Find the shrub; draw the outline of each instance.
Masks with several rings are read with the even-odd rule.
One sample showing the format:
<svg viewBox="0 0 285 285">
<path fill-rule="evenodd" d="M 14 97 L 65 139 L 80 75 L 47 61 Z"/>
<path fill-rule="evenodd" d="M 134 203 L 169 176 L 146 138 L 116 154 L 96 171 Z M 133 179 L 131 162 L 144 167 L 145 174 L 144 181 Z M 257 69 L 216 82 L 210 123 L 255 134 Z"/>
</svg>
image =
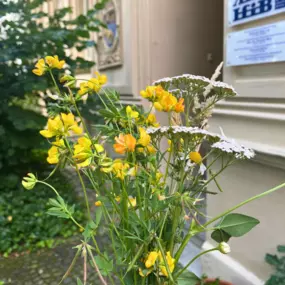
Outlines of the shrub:
<svg viewBox="0 0 285 285">
<path fill-rule="evenodd" d="M 52 16 L 38 10 L 38 8 L 48 0 L 32 0 L 10 1 L 0 1 L 0 90 L 0 177 L 1 181 L 0 190 L 8 188 L 12 190 L 19 185 L 20 179 L 31 165 L 36 163 L 34 155 L 30 155 L 33 149 L 45 149 L 45 144 L 41 141 L 38 133 L 44 126 L 46 121 L 41 112 L 41 107 L 38 102 L 38 94 L 42 93 L 42 97 L 48 104 L 51 99 L 46 96 L 48 90 L 53 91 L 53 84 L 51 79 L 41 79 L 31 72 L 32 67 L 39 57 L 44 57 L 51 53 L 56 54 L 66 61 L 68 70 L 74 73 L 77 69 L 90 69 L 95 63 L 80 57 L 66 57 L 67 53 L 75 49 L 82 51 L 89 47 L 95 47 L 96 43 L 90 39 L 90 31 L 99 31 L 103 24 L 95 17 L 98 10 L 104 7 L 104 0 L 98 3 L 84 15 L 80 15 L 72 20 L 66 20 L 72 11 L 71 7 L 56 10 Z M 56 104 L 52 104 L 51 112 L 58 112 L 63 110 L 58 109 Z M 44 20 L 49 25 L 43 25 Z M 55 74 L 56 81 L 59 73 Z"/>
<path fill-rule="evenodd" d="M 64 219 L 59 220 L 55 217 L 51 217 L 46 214 L 48 199 L 53 197 L 53 192 L 42 185 L 38 184 L 36 187 L 37 191 L 32 195 L 23 189 L 18 189 L 14 191 L 2 191 L 0 198 L 0 253 L 6 256 L 13 252 L 29 251 L 46 247 L 50 248 L 61 242 L 61 238 L 67 238 L 79 232 L 76 226 L 70 220 Z M 79 221 L 83 221 L 84 215 L 79 209 L 81 207 L 76 198 L 73 188 L 62 175 L 57 175 L 52 178 L 53 183 L 61 190 L 61 194 L 69 204 L 76 204 L 75 209 L 75 213 Z"/>
</svg>

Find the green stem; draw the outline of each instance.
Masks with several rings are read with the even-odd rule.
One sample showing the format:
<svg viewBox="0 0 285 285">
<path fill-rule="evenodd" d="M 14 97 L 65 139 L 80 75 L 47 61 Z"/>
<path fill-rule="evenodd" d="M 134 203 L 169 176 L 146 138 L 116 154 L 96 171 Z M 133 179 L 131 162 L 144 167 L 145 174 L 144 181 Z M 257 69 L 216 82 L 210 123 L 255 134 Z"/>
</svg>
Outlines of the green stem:
<svg viewBox="0 0 285 285">
<path fill-rule="evenodd" d="M 193 235 L 190 229 L 188 233 L 185 237 L 182 242 L 182 243 L 179 248 L 176 254 L 175 253 L 175 258 L 177 264 L 177 260 L 178 262 L 180 258 L 182 253 L 184 250 L 189 241 L 194 234 Z"/>
<path fill-rule="evenodd" d="M 85 204 L 86 202 L 87 213 L 89 220 L 92 220 L 91 215 L 89 204 L 89 200 L 88 199 L 86 187 L 83 180 L 77 165 L 75 163 L 76 171 L 77 173 L 83 190 L 84 194 Z"/>
<path fill-rule="evenodd" d="M 38 180 L 37 183 L 40 183 L 45 185 L 52 189 L 55 193 L 56 195 L 60 197 L 59 193 L 57 191 L 54 187 L 47 183 L 43 181 Z"/>
<path fill-rule="evenodd" d="M 52 80 L 59 95 L 61 95 L 60 89 L 59 88 L 56 82 L 51 70 L 49 68 L 49 72 L 51 76 Z"/>
<path fill-rule="evenodd" d="M 213 248 L 211 249 L 210 249 L 200 253 L 187 263 L 187 265 L 182 269 L 174 276 L 175 278 L 175 279 L 179 277 L 193 262 L 203 255 L 213 251 L 220 250 L 217 248 Z"/>
<path fill-rule="evenodd" d="M 260 198 L 276 191 L 280 189 L 281 188 L 285 187 L 285 183 L 283 183 L 279 185 L 266 191 L 262 193 L 252 197 L 227 210 L 226 211 L 211 219 L 206 223 L 202 226 L 206 227 L 217 220 L 226 215 L 237 209 L 250 202 Z"/>
</svg>

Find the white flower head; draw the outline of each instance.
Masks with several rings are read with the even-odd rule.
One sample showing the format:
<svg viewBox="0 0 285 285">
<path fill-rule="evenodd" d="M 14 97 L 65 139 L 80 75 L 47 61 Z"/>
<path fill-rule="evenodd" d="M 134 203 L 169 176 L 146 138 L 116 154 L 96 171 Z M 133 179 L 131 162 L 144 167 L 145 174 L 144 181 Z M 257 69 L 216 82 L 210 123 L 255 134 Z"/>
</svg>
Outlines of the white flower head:
<svg viewBox="0 0 285 285">
<path fill-rule="evenodd" d="M 218 149 L 224 152 L 233 154 L 237 159 L 242 159 L 246 158 L 249 159 L 253 158 L 255 154 L 253 150 L 245 147 L 242 145 L 238 143 L 233 139 L 229 139 L 225 137 L 221 137 L 221 139 L 220 141 L 213 144 L 212 147 L 213 148 Z"/>
</svg>

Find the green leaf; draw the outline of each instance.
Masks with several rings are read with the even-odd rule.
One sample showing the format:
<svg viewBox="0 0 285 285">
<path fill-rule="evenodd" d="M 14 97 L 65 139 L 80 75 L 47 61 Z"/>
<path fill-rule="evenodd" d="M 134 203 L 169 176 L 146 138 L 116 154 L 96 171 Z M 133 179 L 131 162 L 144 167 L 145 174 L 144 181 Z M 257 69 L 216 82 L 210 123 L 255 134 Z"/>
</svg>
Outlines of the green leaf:
<svg viewBox="0 0 285 285">
<path fill-rule="evenodd" d="M 114 113 L 108 110 L 104 109 L 100 110 L 99 111 L 99 112 L 103 117 L 112 119 L 113 118 L 116 116 Z"/>
<path fill-rule="evenodd" d="M 99 225 L 102 217 L 103 211 L 102 207 L 97 207 L 95 214 L 95 221 L 96 229 Z"/>
<path fill-rule="evenodd" d="M 277 247 L 277 251 L 281 253 L 284 253 L 285 251 L 285 245 L 278 245 Z"/>
<path fill-rule="evenodd" d="M 213 231 L 211 235 L 211 238 L 217 242 L 219 243 L 222 242 L 228 242 L 231 237 L 231 235 L 230 235 L 226 232 L 222 230 L 218 230 L 220 229 Z"/>
<path fill-rule="evenodd" d="M 239 237 L 242 236 L 247 233 L 254 227 L 258 224 L 259 224 L 259 220 L 256 219 L 252 217 L 240 214 L 234 213 L 225 216 L 216 227 L 217 229 L 221 229 L 231 236 L 235 237 Z"/>
<path fill-rule="evenodd" d="M 265 259 L 266 262 L 271 265 L 276 266 L 280 264 L 280 261 L 277 255 L 266 254 Z"/>
<path fill-rule="evenodd" d="M 78 278 L 77 279 L 77 285 L 83 285 L 82 281 Z"/>
<path fill-rule="evenodd" d="M 108 260 L 107 256 L 105 254 L 105 258 L 100 256 L 95 256 L 95 258 L 97 265 L 103 276 L 107 276 L 108 274 L 112 272 L 113 268 L 113 260 Z"/>
<path fill-rule="evenodd" d="M 197 285 L 198 283 L 201 279 L 199 278 L 193 273 L 187 270 L 185 270 L 179 277 L 177 281 L 178 281 L 178 285 Z"/>
</svg>

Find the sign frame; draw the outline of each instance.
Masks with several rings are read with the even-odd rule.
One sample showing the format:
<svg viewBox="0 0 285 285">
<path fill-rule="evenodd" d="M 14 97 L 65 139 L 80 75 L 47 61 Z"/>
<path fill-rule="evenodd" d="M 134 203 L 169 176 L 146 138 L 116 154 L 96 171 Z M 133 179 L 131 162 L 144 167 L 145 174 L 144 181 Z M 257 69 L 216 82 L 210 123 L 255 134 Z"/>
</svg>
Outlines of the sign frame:
<svg viewBox="0 0 285 285">
<path fill-rule="evenodd" d="M 285 0 L 228 0 L 228 23 L 230 27 L 261 19 L 282 13 L 285 13 Z"/>
</svg>

